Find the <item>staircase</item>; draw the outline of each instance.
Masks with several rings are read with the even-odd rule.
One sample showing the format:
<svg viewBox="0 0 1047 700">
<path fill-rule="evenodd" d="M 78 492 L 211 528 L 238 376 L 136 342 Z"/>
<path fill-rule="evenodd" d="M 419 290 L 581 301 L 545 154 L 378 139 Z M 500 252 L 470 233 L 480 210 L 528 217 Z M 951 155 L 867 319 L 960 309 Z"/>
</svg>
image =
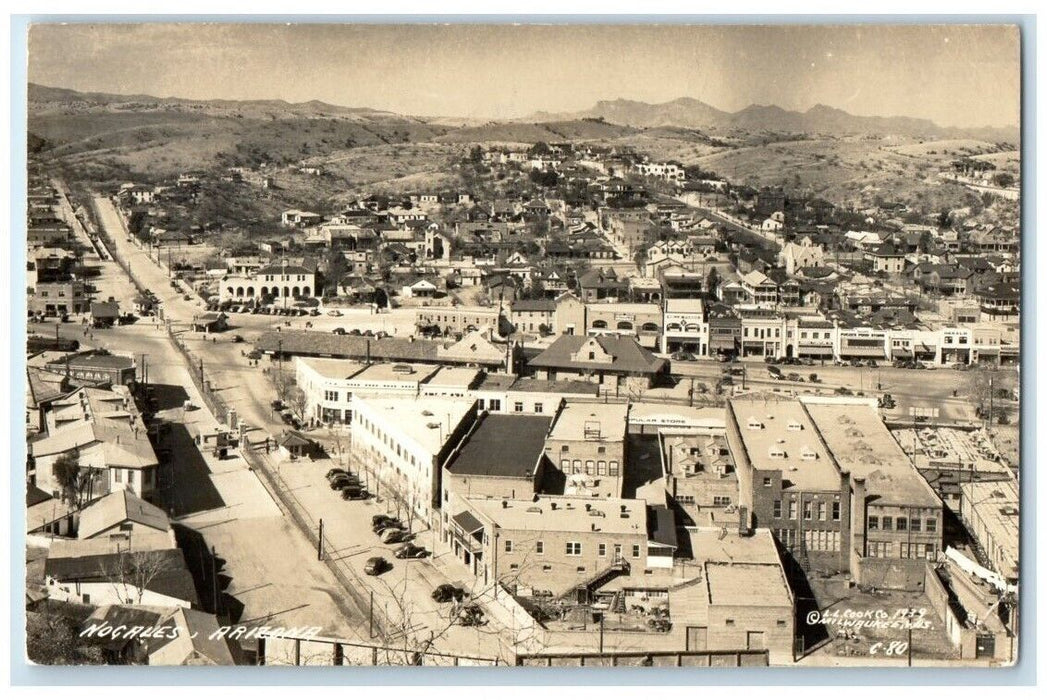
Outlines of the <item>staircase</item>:
<svg viewBox="0 0 1047 700">
<path fill-rule="evenodd" d="M 604 569 L 598 572 L 584 582 L 575 586 L 563 593 L 560 597 L 575 596 L 578 603 L 586 604 L 590 602 L 593 592 L 597 590 L 618 576 L 624 574 L 628 574 L 630 570 L 630 564 L 624 559 L 617 559 Z"/>
</svg>

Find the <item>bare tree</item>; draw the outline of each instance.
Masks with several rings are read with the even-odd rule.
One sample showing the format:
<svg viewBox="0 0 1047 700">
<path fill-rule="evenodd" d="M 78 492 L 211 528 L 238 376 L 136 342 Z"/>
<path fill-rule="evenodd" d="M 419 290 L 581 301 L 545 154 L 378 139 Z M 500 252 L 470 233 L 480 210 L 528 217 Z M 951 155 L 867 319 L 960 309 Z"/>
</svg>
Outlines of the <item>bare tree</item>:
<svg viewBox="0 0 1047 700">
<path fill-rule="evenodd" d="M 126 551 L 120 552 L 115 562 L 102 565 L 101 572 L 111 584 L 118 598 L 124 602 L 137 605 L 141 605 L 145 593 L 158 578 L 169 572 L 176 571 L 174 566 L 164 550 L 154 550 L 152 551 Z"/>
<path fill-rule="evenodd" d="M 78 508 L 82 507 L 93 478 L 92 469 L 83 467 L 80 463 L 80 451 L 75 449 L 70 452 L 64 454 L 57 458 L 53 465 L 53 472 L 59 484 L 62 488 L 63 497 L 69 504 Z"/>
</svg>

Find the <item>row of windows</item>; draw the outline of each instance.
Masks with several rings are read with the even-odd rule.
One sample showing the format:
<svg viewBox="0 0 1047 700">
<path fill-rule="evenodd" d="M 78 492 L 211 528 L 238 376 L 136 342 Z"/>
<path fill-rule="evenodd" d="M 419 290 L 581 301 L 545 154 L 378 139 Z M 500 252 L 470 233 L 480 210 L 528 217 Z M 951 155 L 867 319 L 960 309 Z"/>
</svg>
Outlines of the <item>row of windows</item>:
<svg viewBox="0 0 1047 700">
<path fill-rule="evenodd" d="M 935 544 L 917 543 L 904 543 L 869 541 L 867 545 L 867 556 L 873 558 L 933 559 L 937 558 L 937 548 Z"/>
<path fill-rule="evenodd" d="M 766 338 L 771 338 L 772 336 L 770 330 L 772 329 L 756 328 L 752 329 L 753 330 L 752 337 L 761 339 Z M 743 327 L 743 333 L 745 337 L 750 337 L 750 327 Z M 781 329 L 775 327 L 773 337 L 777 338 L 781 337 L 780 333 Z"/>
<path fill-rule="evenodd" d="M 868 531 L 875 531 L 879 530 L 888 531 L 904 531 L 921 532 L 923 529 L 923 521 L 918 518 L 914 518 L 883 516 L 869 516 L 867 526 Z M 937 520 L 933 518 L 926 520 L 926 532 L 935 532 L 937 528 Z"/>
<path fill-rule="evenodd" d="M 839 531 L 813 529 L 802 532 L 805 548 L 809 551 L 817 551 L 838 552 L 840 548 L 840 535 Z M 777 528 L 772 531 L 774 535 L 786 548 L 792 548 L 797 546 L 799 542 L 799 534 L 795 529 Z"/>
<path fill-rule="evenodd" d="M 583 546 L 581 542 L 575 542 L 569 541 L 565 543 L 565 555 L 570 556 L 582 556 L 583 552 Z M 608 545 L 605 543 L 598 543 L 597 548 L 597 555 L 601 557 L 607 556 L 608 552 Z M 620 558 L 623 556 L 623 545 L 619 544 L 613 544 L 614 558 Z M 641 557 L 641 546 L 638 544 L 633 544 L 631 548 L 631 557 L 636 558 Z M 538 540 L 535 544 L 535 554 L 545 554 L 544 541 Z M 508 539 L 504 541 L 504 549 L 505 553 L 510 553 L 514 552 L 514 542 Z"/>
<path fill-rule="evenodd" d="M 827 520 L 827 502 L 815 499 L 803 502 L 803 519 L 808 521 L 816 519 L 822 521 Z M 797 520 L 798 501 L 794 498 L 788 501 L 788 519 Z M 838 499 L 831 503 L 831 519 L 839 522 L 841 514 L 841 505 Z M 773 518 L 782 518 L 783 504 L 782 500 L 774 500 L 773 505 Z"/>
<path fill-rule="evenodd" d="M 618 476 L 619 472 L 619 463 L 616 459 L 609 462 L 602 460 L 585 460 L 584 472 L 586 475 L 611 476 Z M 563 459 L 560 462 L 560 469 L 566 474 L 579 474 L 583 473 L 582 464 L 582 460 L 577 459 L 573 460 Z"/>
</svg>

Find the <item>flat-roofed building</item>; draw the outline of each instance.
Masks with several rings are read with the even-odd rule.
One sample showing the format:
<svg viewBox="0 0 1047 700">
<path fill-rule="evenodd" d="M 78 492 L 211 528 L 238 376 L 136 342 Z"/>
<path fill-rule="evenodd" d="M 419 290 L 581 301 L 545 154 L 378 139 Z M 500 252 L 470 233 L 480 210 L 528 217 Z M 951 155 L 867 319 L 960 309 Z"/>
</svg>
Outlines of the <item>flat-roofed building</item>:
<svg viewBox="0 0 1047 700">
<path fill-rule="evenodd" d="M 942 548 L 943 508 L 941 499 L 927 483 L 883 422 L 874 402 L 842 398 L 806 397 L 801 400 L 808 415 L 827 446 L 838 468 L 851 476 L 851 539 L 853 555 L 852 572 L 861 580 L 877 580 L 877 572 L 892 567 L 892 575 L 922 580 L 924 562 L 936 560 Z M 885 574 L 881 585 L 890 586 Z"/>
<path fill-rule="evenodd" d="M 337 359 L 296 357 L 294 363 L 296 382 L 306 395 L 306 406 L 305 415 L 311 420 L 324 423 L 348 423 L 352 421 L 351 404 L 353 396 L 414 398 L 419 395 L 422 383 L 437 374 L 440 369 L 438 365 L 414 363 L 383 363 L 369 364 Z"/>
<path fill-rule="evenodd" d="M 961 484 L 960 515 L 969 532 L 975 537 L 987 556 L 992 569 L 1012 583 L 1017 583 L 1020 571 L 1019 566 L 1020 520 L 1018 484 L 1012 480 L 978 481 Z"/>
<path fill-rule="evenodd" d="M 542 478 L 547 464 L 544 449 L 545 442 L 552 420 L 547 416 L 491 414 L 484 414 L 454 448 L 443 468 L 441 502 L 448 502 L 454 494 L 463 497 L 485 497 L 519 499 L 530 498 L 540 491 Z"/>
<path fill-rule="evenodd" d="M 849 571 L 849 549 L 850 487 L 847 475 L 841 473 L 800 401 L 771 393 L 743 395 L 728 402 L 726 417 L 727 440 L 738 474 L 740 507 L 747 510 L 755 527 L 767 527 L 786 550 L 802 565 L 838 571 Z"/>
<path fill-rule="evenodd" d="M 738 508 L 739 495 L 737 475 L 724 430 L 664 429 L 657 434 L 660 456 L 664 467 L 666 491 L 671 500 L 685 515 L 681 523 L 687 527 L 720 529 L 724 527 L 736 529 L 739 521 Z"/>
<path fill-rule="evenodd" d="M 608 335 L 633 338 L 642 346 L 651 349 L 659 349 L 661 341 L 662 317 L 662 309 L 658 304 L 648 303 L 588 303 L 586 307 L 587 327 L 586 332 L 590 335 Z"/>
<path fill-rule="evenodd" d="M 664 353 L 683 351 L 705 358 L 709 353 L 709 329 L 705 320 L 704 303 L 703 299 L 685 299 L 667 298 L 664 303 L 664 326 L 661 347 Z"/>
<path fill-rule="evenodd" d="M 476 401 L 427 398 L 399 399 L 354 397 L 351 402 L 353 449 L 353 461 L 357 469 L 367 474 L 369 483 L 374 479 L 381 495 L 398 500 L 426 525 L 432 525 L 439 502 L 439 481 L 443 464 L 476 419 Z"/>
<path fill-rule="evenodd" d="M 499 324 L 501 313 L 498 307 L 457 307 L 447 306 L 421 308 L 416 311 L 416 326 L 420 329 L 436 329 L 445 335 L 463 334 L 475 331 L 484 331 L 495 334 L 499 333 Z"/>
<path fill-rule="evenodd" d="M 539 496 L 527 499 L 466 498 L 451 504 L 452 546 L 457 558 L 469 565 L 474 576 L 485 584 L 498 581 L 513 589 L 520 587 L 544 590 L 560 595 L 634 569 L 642 570 L 648 567 L 648 511 L 645 501 L 636 499 L 614 499 L 598 500 L 561 496 Z"/>
<path fill-rule="evenodd" d="M 610 404 L 566 402 L 554 420 L 545 443 L 545 451 L 550 463 L 558 471 L 557 478 L 562 482 L 562 492 L 567 495 L 582 495 L 601 498 L 616 498 L 622 495 L 623 473 L 627 459 L 626 438 L 629 407 L 624 404 Z"/>
<path fill-rule="evenodd" d="M 719 562 L 707 561 L 704 567 L 708 599 L 709 647 L 725 649 L 773 650 L 776 657 L 772 662 L 792 661 L 794 599 L 780 563 L 739 563 L 729 560 Z"/>
<path fill-rule="evenodd" d="M 85 352 L 68 355 L 51 361 L 45 365 L 45 369 L 54 374 L 67 378 L 75 385 L 88 386 L 107 384 L 116 385 L 129 385 L 135 383 L 136 365 L 134 357 L 118 354 L 95 352 Z"/>
</svg>

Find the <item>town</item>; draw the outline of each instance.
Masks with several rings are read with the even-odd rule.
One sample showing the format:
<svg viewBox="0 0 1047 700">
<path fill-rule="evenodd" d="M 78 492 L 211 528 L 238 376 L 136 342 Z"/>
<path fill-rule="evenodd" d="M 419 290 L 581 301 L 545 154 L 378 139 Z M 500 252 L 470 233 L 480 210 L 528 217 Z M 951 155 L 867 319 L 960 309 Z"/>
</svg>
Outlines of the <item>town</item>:
<svg viewBox="0 0 1047 700">
<path fill-rule="evenodd" d="M 265 665 L 673 666 L 1010 665 L 1018 656 L 1020 233 L 1017 177 L 969 156 L 946 162 L 932 180 L 970 189 L 973 203 L 927 211 L 883 199 L 858 208 L 784 186 L 752 186 L 698 166 L 655 158 L 638 147 L 566 141 L 460 143 L 447 164 L 448 187 L 363 191 L 249 222 L 200 219 L 219 195 L 280 201 L 282 188 L 327 176 L 322 157 L 277 164 L 258 159 L 87 189 L 43 151 L 30 157 L 28 194 L 27 543 L 30 656 L 34 627 L 62 631 L 61 663 Z M 175 629 L 176 635 L 95 638 L 81 631 L 123 625 Z"/>
</svg>

